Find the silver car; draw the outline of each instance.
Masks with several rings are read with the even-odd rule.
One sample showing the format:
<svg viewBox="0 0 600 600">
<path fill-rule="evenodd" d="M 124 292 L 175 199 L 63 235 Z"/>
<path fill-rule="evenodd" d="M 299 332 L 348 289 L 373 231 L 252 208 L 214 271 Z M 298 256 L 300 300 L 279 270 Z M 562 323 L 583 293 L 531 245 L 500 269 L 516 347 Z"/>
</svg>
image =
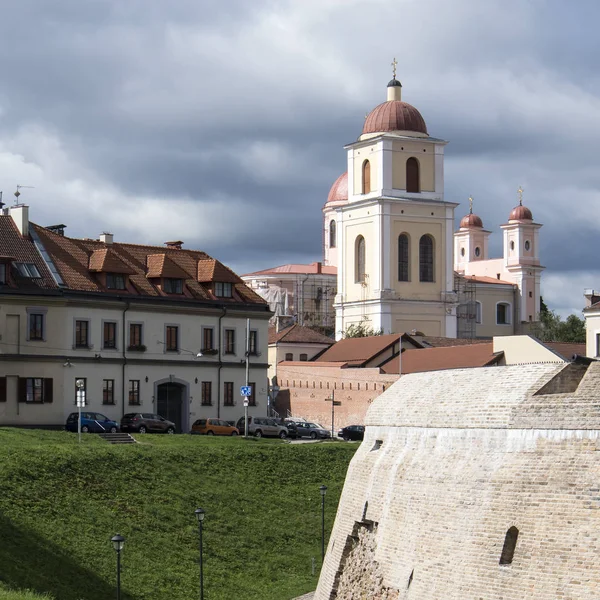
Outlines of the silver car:
<svg viewBox="0 0 600 600">
<path fill-rule="evenodd" d="M 284 439 L 288 437 L 288 431 L 287 427 L 280 425 L 273 419 L 264 417 L 249 417 L 248 434 L 259 438 L 264 436 L 267 437 L 277 437 Z M 241 434 L 244 434 L 245 426 L 244 419 L 242 416 L 238 421 L 236 425 Z"/>
<path fill-rule="evenodd" d="M 323 439 L 331 437 L 331 432 L 320 425 L 315 423 L 305 422 L 297 422 L 296 424 L 297 437 L 309 437 L 312 439 Z"/>
</svg>

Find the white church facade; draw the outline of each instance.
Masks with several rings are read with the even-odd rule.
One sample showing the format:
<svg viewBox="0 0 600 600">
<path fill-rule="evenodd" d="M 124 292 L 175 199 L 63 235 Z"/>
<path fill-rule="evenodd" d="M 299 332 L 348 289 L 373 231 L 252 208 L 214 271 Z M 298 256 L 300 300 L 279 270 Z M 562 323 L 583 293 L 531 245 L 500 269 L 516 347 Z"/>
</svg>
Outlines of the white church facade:
<svg viewBox="0 0 600 600">
<path fill-rule="evenodd" d="M 366 319 L 370 327 L 389 333 L 418 331 L 431 336 L 458 337 L 485 337 L 522 333 L 539 315 L 541 266 L 539 259 L 539 224 L 533 222 L 531 211 L 520 203 L 511 212 L 507 224 L 501 226 L 504 233 L 504 251 L 501 259 L 488 258 L 488 239 L 491 232 L 484 229 L 482 220 L 471 212 L 461 220 L 459 231 L 454 232 L 455 204 L 444 197 L 444 150 L 447 142 L 429 135 L 425 121 L 417 109 L 401 99 L 402 86 L 395 76 L 387 86 L 387 99 L 367 115 L 362 132 L 357 141 L 346 146 L 348 170 L 335 181 L 323 210 L 324 226 L 324 265 L 338 268 L 338 282 L 335 302 L 337 339 L 350 326 Z"/>
</svg>

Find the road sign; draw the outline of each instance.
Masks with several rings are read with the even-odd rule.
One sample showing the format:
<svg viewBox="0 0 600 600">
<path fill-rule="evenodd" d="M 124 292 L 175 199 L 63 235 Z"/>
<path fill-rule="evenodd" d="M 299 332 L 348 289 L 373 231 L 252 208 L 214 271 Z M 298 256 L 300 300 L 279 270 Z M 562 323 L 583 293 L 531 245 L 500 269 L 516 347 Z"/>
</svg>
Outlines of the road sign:
<svg viewBox="0 0 600 600">
<path fill-rule="evenodd" d="M 240 391 L 241 396 L 247 397 L 251 396 L 252 388 L 251 386 L 241 386 Z"/>
<path fill-rule="evenodd" d="M 244 397 L 244 399 L 243 403 L 244 407 L 248 407 L 249 405 L 249 401 L 247 397 Z"/>
</svg>

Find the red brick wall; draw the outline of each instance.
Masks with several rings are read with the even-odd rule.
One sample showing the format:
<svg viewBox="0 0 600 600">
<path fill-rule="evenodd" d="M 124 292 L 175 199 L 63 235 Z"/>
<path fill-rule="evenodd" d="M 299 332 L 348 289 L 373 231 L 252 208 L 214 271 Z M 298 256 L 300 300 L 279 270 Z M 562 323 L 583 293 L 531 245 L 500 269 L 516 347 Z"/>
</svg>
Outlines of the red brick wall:
<svg viewBox="0 0 600 600">
<path fill-rule="evenodd" d="M 380 374 L 378 368 L 357 368 L 321 367 L 316 363 L 280 363 L 277 368 L 277 383 L 280 387 L 280 391 L 275 401 L 275 410 L 283 417 L 288 416 L 288 410 L 293 417 L 300 417 L 317 422 L 330 430 L 332 422 L 332 410 L 331 401 L 326 400 L 333 393 L 336 401 L 342 404 L 334 406 L 334 430 L 353 424 L 363 424 L 366 412 L 371 402 L 398 379 L 398 375 L 390 375 Z"/>
</svg>

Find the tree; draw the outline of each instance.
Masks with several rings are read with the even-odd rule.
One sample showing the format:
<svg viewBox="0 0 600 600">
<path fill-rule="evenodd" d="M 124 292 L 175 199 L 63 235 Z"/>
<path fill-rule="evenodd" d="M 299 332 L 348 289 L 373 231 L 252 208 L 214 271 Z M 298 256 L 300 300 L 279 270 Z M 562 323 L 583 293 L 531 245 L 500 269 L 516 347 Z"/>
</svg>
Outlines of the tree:
<svg viewBox="0 0 600 600">
<path fill-rule="evenodd" d="M 344 332 L 342 332 L 342 338 L 358 338 L 383 335 L 383 328 L 376 330 L 371 326 L 369 325 L 370 321 L 369 321 L 368 317 L 364 317 L 360 323 L 356 324 L 352 324 L 348 326 Z"/>
<path fill-rule="evenodd" d="M 536 329 L 535 333 L 538 338 L 543 341 L 571 342 L 582 343 L 586 341 L 586 337 L 585 320 L 573 314 L 569 315 L 564 322 L 555 311 L 549 309 L 541 297 L 540 302 L 539 326 Z"/>
</svg>

